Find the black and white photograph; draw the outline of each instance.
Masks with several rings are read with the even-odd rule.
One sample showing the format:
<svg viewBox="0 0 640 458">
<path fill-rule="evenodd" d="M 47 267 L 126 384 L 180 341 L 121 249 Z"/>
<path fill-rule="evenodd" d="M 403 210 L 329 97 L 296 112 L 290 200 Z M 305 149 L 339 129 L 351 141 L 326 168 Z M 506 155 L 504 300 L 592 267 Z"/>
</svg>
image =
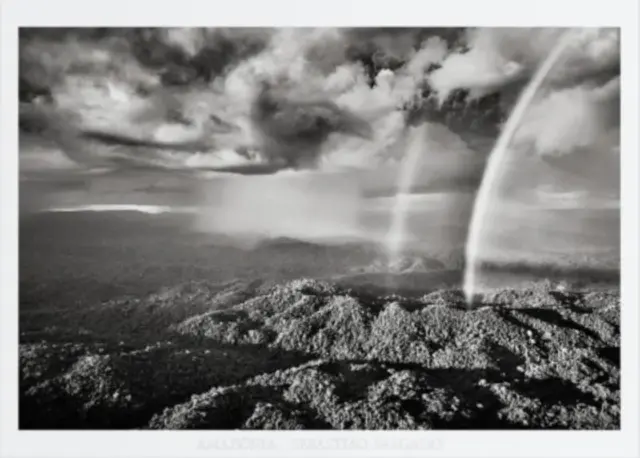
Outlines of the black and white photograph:
<svg viewBox="0 0 640 458">
<path fill-rule="evenodd" d="M 637 282 L 622 272 L 622 177 L 624 160 L 622 134 L 622 31 L 621 27 L 411 26 L 223 26 L 201 27 L 92 25 L 18 27 L 16 93 L 2 104 L 17 104 L 17 125 L 2 127 L 17 132 L 16 163 L 18 254 L 17 350 L 17 426 L 20 431 L 65 430 L 374 430 L 379 431 L 452 430 L 622 430 L 621 367 L 638 361 L 621 358 L 621 280 Z"/>
</svg>

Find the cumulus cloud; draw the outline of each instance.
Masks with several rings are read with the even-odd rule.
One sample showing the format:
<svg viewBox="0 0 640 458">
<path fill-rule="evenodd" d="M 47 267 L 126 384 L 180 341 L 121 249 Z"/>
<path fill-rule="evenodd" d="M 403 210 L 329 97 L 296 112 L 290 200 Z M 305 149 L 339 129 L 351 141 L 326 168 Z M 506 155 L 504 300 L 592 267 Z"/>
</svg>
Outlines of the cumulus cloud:
<svg viewBox="0 0 640 458">
<path fill-rule="evenodd" d="M 529 144 L 539 153 L 545 155 L 558 155 L 569 154 L 581 149 L 590 148 L 598 148 L 607 153 L 618 147 L 619 142 L 620 102 L 619 78 L 615 78 L 602 86 L 587 83 L 547 92 L 539 98 L 528 111 L 514 138 L 516 144 Z"/>
<path fill-rule="evenodd" d="M 468 51 L 448 54 L 441 67 L 430 75 L 429 82 L 437 92 L 440 100 L 444 100 L 455 89 L 467 89 L 473 97 L 480 97 L 493 92 L 511 92 L 514 96 L 548 54 L 562 34 L 570 33 L 570 42 L 559 63 L 551 71 L 544 86 L 529 109 L 514 139 L 515 146 L 527 144 L 540 154 L 568 154 L 578 150 L 593 147 L 608 151 L 619 142 L 619 97 L 620 35 L 618 29 L 598 28 L 565 29 L 555 28 L 486 28 L 467 31 Z M 516 99 L 507 97 L 511 103 Z"/>
<path fill-rule="evenodd" d="M 166 28 L 158 29 L 121 29 L 87 32 L 61 30 L 54 37 L 34 31 L 21 39 L 21 82 L 34 90 L 45 87 L 64 121 L 73 120 L 75 127 L 107 130 L 158 142 L 173 140 L 191 141 L 207 137 L 200 152 L 173 155 L 171 163 L 193 168 L 258 160 L 255 152 L 265 147 L 250 113 L 262 81 L 269 80 L 281 89 L 283 103 L 302 101 L 330 102 L 371 124 L 371 139 L 332 134 L 316 147 L 319 167 L 349 166 L 366 167 L 400 159 L 404 152 L 403 142 L 409 126 L 408 112 L 437 109 L 462 90 L 468 94 L 461 106 L 447 106 L 445 110 L 465 112 L 474 101 L 495 93 L 501 110 L 507 115 L 520 89 L 566 29 L 546 28 L 415 29 L 284 29 Z M 592 148 L 615 151 L 619 127 L 619 30 L 587 28 L 572 30 L 572 42 L 527 113 L 515 137 L 514 146 L 528 147 L 543 155 L 561 155 Z"/>
<path fill-rule="evenodd" d="M 134 131 L 152 140 L 162 141 L 169 137 L 189 137 L 184 125 L 167 122 L 172 113 L 180 112 L 190 125 L 207 122 L 213 117 L 236 127 L 233 136 L 213 132 L 212 150 L 200 152 L 214 154 L 230 150 L 260 149 L 261 145 L 250 116 L 251 104 L 257 94 L 259 81 L 266 79 L 276 82 L 287 81 L 285 100 L 317 100 L 331 101 L 369 122 L 375 135 L 370 141 L 332 138 L 317 153 L 324 158 L 342 158 L 347 151 L 351 152 L 350 163 L 369 163 L 390 150 L 402 137 L 406 123 L 401 108 L 403 104 L 415 101 L 428 67 L 442 60 L 447 52 L 447 41 L 413 29 L 385 32 L 332 29 L 288 29 L 266 30 L 236 29 L 171 29 L 133 31 L 91 40 L 72 34 L 56 41 L 34 38 L 24 41 L 22 59 L 25 75 L 48 87 L 56 106 L 67 120 L 71 119 L 81 128 L 110 129 L 129 135 Z M 178 86 L 167 80 L 165 74 L 177 66 L 202 75 L 199 82 Z M 353 56 L 365 51 L 371 53 L 379 68 L 372 85 L 364 64 Z M 148 48 L 144 59 L 140 54 L 141 43 Z M 391 62 L 397 69 L 383 68 Z M 202 133 L 202 129 L 195 129 L 195 135 Z M 32 69 L 38 65 L 39 73 Z"/>
<path fill-rule="evenodd" d="M 563 28 L 480 28 L 467 31 L 467 51 L 451 53 L 444 61 L 441 68 L 433 72 L 430 78 L 430 82 L 440 95 L 445 97 L 452 90 L 460 88 L 475 90 L 478 96 L 491 91 L 499 90 L 507 83 L 530 76 L 548 55 L 559 39 L 568 30 Z M 548 80 L 555 83 L 567 83 L 580 79 L 593 77 L 603 72 L 619 72 L 620 52 L 620 40 L 619 29 L 595 28 L 570 29 L 571 41 L 560 63 L 550 73 Z"/>
</svg>

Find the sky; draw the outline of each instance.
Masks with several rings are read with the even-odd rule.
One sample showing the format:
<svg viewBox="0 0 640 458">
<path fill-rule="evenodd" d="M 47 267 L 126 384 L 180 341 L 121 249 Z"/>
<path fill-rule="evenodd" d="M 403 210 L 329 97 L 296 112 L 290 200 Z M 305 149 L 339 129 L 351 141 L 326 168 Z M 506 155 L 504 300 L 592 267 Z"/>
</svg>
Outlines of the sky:
<svg viewBox="0 0 640 458">
<path fill-rule="evenodd" d="M 619 202 L 620 88 L 620 38 L 619 29 L 493 28 L 354 29 L 172 28 L 140 29 L 103 28 L 83 29 L 21 29 L 20 44 L 20 144 L 21 210 L 109 204 L 209 207 L 212 193 L 219 192 L 221 180 L 233 183 L 233 192 L 251 197 L 266 192 L 260 185 L 274 181 L 200 170 L 209 167 L 279 164 L 281 153 L 313 155 L 313 171 L 328 177 L 324 185 L 281 189 L 278 206 L 295 193 L 308 195 L 307 207 L 332 186 L 335 173 L 347 173 L 358 186 L 344 201 L 364 195 L 392 196 L 406 150 L 407 138 L 420 134 L 425 147 L 414 173 L 414 189 L 423 192 L 470 192 L 478 187 L 486 158 L 522 88 L 564 32 L 571 35 L 570 44 L 529 107 L 511 143 L 508 171 L 502 179 L 503 197 L 521 205 L 615 206 Z M 274 113 L 255 113 L 266 82 L 270 84 Z M 112 143 L 97 142 L 95 132 L 119 139 Z M 351 128 L 355 125 L 370 127 L 367 135 L 355 135 Z M 325 125 L 325 135 L 315 135 Z"/>
</svg>

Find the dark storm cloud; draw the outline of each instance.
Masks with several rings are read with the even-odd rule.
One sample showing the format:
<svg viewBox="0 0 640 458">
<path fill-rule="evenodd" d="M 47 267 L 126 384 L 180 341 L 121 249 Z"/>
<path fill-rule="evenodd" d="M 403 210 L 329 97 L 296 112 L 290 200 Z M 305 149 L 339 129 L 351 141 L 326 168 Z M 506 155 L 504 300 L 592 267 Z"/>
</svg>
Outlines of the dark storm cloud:
<svg viewBox="0 0 640 458">
<path fill-rule="evenodd" d="M 21 99 L 34 107 L 53 106 L 61 112 L 59 125 L 71 122 L 73 129 L 103 131 L 120 136 L 124 158 L 142 155 L 131 143 L 148 142 L 152 149 L 172 140 L 194 145 L 189 154 L 152 151 L 155 162 L 168 167 L 236 166 L 238 162 L 259 160 L 292 163 L 291 155 L 302 146 L 310 163 L 361 166 L 396 160 L 402 155 L 402 140 L 409 125 L 426 121 L 442 123 L 462 135 L 475 129 L 494 136 L 527 76 L 544 57 L 562 30 L 554 29 L 369 28 L 347 29 L 145 28 L 131 29 L 109 28 L 81 29 L 22 29 L 20 60 Z M 566 59 L 551 76 L 555 85 L 543 90 L 516 136 L 516 144 L 530 144 L 542 154 L 557 154 L 582 148 L 592 140 L 616 139 L 616 83 L 609 77 L 619 69 L 619 35 L 615 29 L 580 29 Z M 297 111 L 318 129 L 311 134 L 308 126 L 278 136 L 262 117 L 253 116 L 263 81 L 280 87 L 279 112 Z M 328 135 L 345 129 L 323 129 L 336 113 L 346 113 L 361 126 L 369 125 L 370 136 Z M 35 136 L 42 127 L 31 117 L 20 125 Z M 313 114 L 330 105 L 336 108 L 324 117 Z M 273 139 L 280 148 L 269 148 Z M 274 157 L 279 150 L 285 151 L 282 157 Z"/>
<path fill-rule="evenodd" d="M 385 149 L 396 142 L 404 126 L 404 118 L 397 108 L 415 92 L 422 68 L 411 68 L 399 76 L 397 88 L 390 86 L 388 74 L 373 83 L 366 76 L 367 72 L 389 67 L 391 61 L 410 65 L 417 56 L 424 60 L 424 44 L 419 43 L 424 31 L 407 29 L 392 30 L 271 29 L 24 29 L 21 38 L 21 99 L 38 107 L 49 104 L 60 110 L 59 119 L 50 124 L 65 130 L 64 141 L 70 138 L 69 132 L 79 132 L 87 128 L 115 130 L 122 137 L 129 130 L 143 131 L 143 140 L 153 144 L 181 134 L 181 126 L 200 125 L 192 133 L 212 137 L 203 143 L 202 153 L 189 159 L 192 166 L 221 165 L 210 153 L 224 148 L 240 152 L 269 150 L 263 138 L 255 132 L 265 131 L 250 114 L 255 106 L 260 81 L 287 78 L 293 91 L 281 97 L 279 102 L 314 120 L 312 124 L 333 124 L 331 119 L 313 114 L 319 106 L 336 105 L 334 112 L 350 113 L 351 125 L 358 119 L 361 133 L 368 123 L 385 138 L 373 139 Z M 308 127 L 277 139 L 279 145 L 295 148 L 300 145 L 297 139 L 317 137 L 315 144 L 302 142 L 311 151 L 310 156 L 319 157 L 325 153 L 326 133 L 310 134 Z M 42 130 L 41 116 L 23 116 L 21 127 L 32 132 Z M 203 125 L 224 125 L 237 132 L 233 135 L 220 136 L 216 129 L 206 129 Z M 429 44 L 435 49 L 430 61 L 441 59 L 446 45 L 436 41 Z M 300 94 L 315 96 L 316 104 L 300 103 Z M 374 67 L 368 66 L 362 54 L 372 54 Z M 357 147 L 370 149 L 371 145 L 361 142 Z M 130 141 L 122 140 L 125 147 L 141 139 Z M 92 144 L 75 150 L 93 149 Z M 266 160 L 274 156 L 266 153 Z M 306 106 L 310 111 L 301 113 Z"/>
</svg>

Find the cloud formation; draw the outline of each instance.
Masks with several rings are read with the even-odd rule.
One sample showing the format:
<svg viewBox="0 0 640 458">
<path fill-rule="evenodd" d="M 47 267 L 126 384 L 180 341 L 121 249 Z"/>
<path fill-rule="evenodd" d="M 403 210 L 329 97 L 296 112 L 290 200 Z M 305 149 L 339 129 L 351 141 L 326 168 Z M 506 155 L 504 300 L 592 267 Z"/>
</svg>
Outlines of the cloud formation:
<svg viewBox="0 0 640 458">
<path fill-rule="evenodd" d="M 211 118 L 218 119 L 238 128 L 232 137 L 212 133 L 212 154 L 227 150 L 263 149 L 250 115 L 252 105 L 259 91 L 259 82 L 266 80 L 279 85 L 283 92 L 282 101 L 316 100 L 320 103 L 334 103 L 370 124 L 376 135 L 367 142 L 350 139 L 339 145 L 344 151 L 368 150 L 368 159 L 374 158 L 399 141 L 406 123 L 400 107 L 415 98 L 428 66 L 441 60 L 447 52 L 447 42 L 435 36 L 419 41 L 424 31 L 404 30 L 393 32 L 358 32 L 336 29 L 285 29 L 252 31 L 229 29 L 158 29 L 149 31 L 127 31 L 111 36 L 89 39 L 70 32 L 53 41 L 35 35 L 23 40 L 22 52 L 23 86 L 47 89 L 64 121 L 71 120 L 79 126 L 114 130 L 129 135 L 132 130 L 154 139 L 179 136 L 186 128 L 170 118 L 183 118 L 183 124 L 210 123 Z M 371 82 L 360 56 L 368 52 L 380 68 Z M 340 148 L 331 138 L 327 148 L 318 148 L 317 156 Z M 147 47 L 147 58 L 138 58 L 141 40 Z M 166 75 L 181 72 L 189 75 L 181 85 L 178 77 Z M 400 66 L 395 71 L 383 66 L 390 62 Z"/>
<path fill-rule="evenodd" d="M 441 123 L 463 136 L 485 120 L 499 128 L 522 87 L 565 29 L 554 28 L 404 29 L 288 29 L 163 28 L 159 29 L 26 29 L 21 38 L 21 94 L 26 104 L 52 106 L 61 123 L 77 129 L 98 129 L 155 142 L 182 140 L 202 145 L 198 151 L 153 152 L 155 158 L 168 166 L 193 167 L 273 160 L 275 154 L 260 155 L 270 147 L 265 143 L 264 128 L 251 113 L 264 81 L 277 88 L 281 106 L 312 109 L 331 104 L 370 125 L 371 137 L 346 135 L 338 129 L 312 146 L 290 142 L 293 150 L 302 149 L 321 167 L 345 166 L 368 167 L 402 158 L 408 126 L 425 121 Z M 619 142 L 619 29 L 574 29 L 573 43 L 528 112 L 515 137 L 513 148 L 528 148 L 543 156 L 559 156 L 592 149 L 615 152 Z M 314 122 L 329 122 L 320 116 Z"/>
<path fill-rule="evenodd" d="M 583 28 L 570 30 L 572 40 L 558 65 L 552 70 L 544 87 L 526 115 L 514 140 L 514 144 L 530 143 L 538 154 L 568 154 L 578 149 L 593 146 L 606 149 L 615 147 L 619 133 L 620 61 L 620 34 L 618 29 Z M 456 89 L 468 89 L 472 97 L 481 97 L 493 92 L 504 92 L 507 106 L 513 102 L 521 86 L 542 62 L 566 29 L 552 28 L 503 28 L 471 29 L 467 34 L 468 52 L 450 53 L 440 67 L 429 76 L 429 81 L 442 102 Z"/>
</svg>

